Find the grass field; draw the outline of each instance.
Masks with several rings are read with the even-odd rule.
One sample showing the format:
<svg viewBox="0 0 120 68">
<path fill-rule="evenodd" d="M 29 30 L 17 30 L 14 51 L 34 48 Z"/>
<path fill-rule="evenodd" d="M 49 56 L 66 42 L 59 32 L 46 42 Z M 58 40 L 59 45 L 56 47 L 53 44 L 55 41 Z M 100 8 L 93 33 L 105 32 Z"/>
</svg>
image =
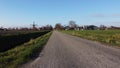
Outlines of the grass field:
<svg viewBox="0 0 120 68">
<path fill-rule="evenodd" d="M 10 49 L 22 44 L 29 41 L 30 39 L 34 39 L 49 32 L 50 31 L 32 31 L 34 32 L 30 31 L 25 31 L 27 32 L 23 31 L 3 31 L 5 32 L 0 32 L 0 52 L 3 52 Z"/>
<path fill-rule="evenodd" d="M 35 39 L 33 39 L 28 42 L 14 48 L 5 52 L 0 52 L 0 68 L 15 68 L 22 64 L 31 60 L 37 56 L 38 53 L 39 55 L 39 53 L 43 47 L 43 44 L 44 46 L 47 42 L 51 34 L 51 32 L 48 33 L 42 36 Z"/>
<path fill-rule="evenodd" d="M 72 30 L 74 31 L 62 31 L 62 32 L 76 36 L 87 39 L 97 41 L 111 45 L 119 46 L 120 48 L 120 30 L 86 30 L 80 31 L 76 31 Z"/>
</svg>

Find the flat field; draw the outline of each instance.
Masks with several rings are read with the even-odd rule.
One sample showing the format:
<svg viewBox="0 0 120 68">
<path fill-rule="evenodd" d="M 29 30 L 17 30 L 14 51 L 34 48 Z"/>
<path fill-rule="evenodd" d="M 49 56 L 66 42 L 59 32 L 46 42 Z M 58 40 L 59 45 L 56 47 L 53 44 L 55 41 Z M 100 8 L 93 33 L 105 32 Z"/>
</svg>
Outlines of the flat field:
<svg viewBox="0 0 120 68">
<path fill-rule="evenodd" d="M 13 48 L 24 43 L 30 41 L 28 40 L 34 39 L 49 32 L 50 31 L 3 31 L 1 32 L 0 33 L 0 52 L 3 52 Z"/>
<path fill-rule="evenodd" d="M 19 66 L 20 65 L 25 63 L 31 60 L 32 60 L 38 56 L 39 56 L 39 54 L 41 51 L 43 47 L 47 42 L 51 34 L 51 32 L 48 33 L 39 37 L 35 39 L 32 39 L 28 42 L 21 44 L 23 45 L 16 46 L 16 47 L 4 52 L 0 52 L 0 68 L 18 68 Z"/>
<path fill-rule="evenodd" d="M 62 32 L 76 36 L 87 39 L 97 41 L 111 45 L 120 46 L 120 30 L 82 30 L 84 31 L 80 30 L 82 31 L 69 30 L 67 31 L 62 31 Z"/>
</svg>

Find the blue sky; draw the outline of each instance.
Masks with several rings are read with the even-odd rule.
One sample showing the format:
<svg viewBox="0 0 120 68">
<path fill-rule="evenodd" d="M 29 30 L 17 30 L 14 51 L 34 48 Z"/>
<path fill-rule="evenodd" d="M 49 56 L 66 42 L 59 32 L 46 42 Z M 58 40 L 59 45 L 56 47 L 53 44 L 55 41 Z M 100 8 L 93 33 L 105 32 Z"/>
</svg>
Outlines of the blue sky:
<svg viewBox="0 0 120 68">
<path fill-rule="evenodd" d="M 70 20 L 72 20 L 76 21 L 77 24 L 82 25 L 92 25 L 90 24 L 96 25 L 98 26 L 102 24 L 108 26 L 112 25 L 116 26 L 120 26 L 120 0 L 0 0 L 0 28 L 1 26 L 6 27 L 30 27 L 33 21 L 35 21 L 38 26 L 40 26 L 50 24 L 54 26 L 56 23 L 60 23 L 64 25 L 67 25 Z"/>
</svg>

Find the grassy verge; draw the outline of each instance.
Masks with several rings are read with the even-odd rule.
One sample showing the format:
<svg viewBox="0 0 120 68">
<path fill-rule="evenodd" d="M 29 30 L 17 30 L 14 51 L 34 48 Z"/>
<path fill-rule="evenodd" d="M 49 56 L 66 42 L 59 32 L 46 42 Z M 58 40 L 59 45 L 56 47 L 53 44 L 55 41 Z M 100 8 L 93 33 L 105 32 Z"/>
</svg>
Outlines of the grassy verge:
<svg viewBox="0 0 120 68">
<path fill-rule="evenodd" d="M 28 42 L 23 44 L 24 45 L 18 46 L 16 48 L 9 50 L 5 52 L 1 52 L 0 55 L 0 68 L 15 68 L 22 64 L 31 60 L 35 57 L 37 56 L 35 55 L 39 52 L 41 52 L 39 51 L 43 48 L 43 44 L 44 46 L 47 42 L 51 34 L 51 33 L 52 32 L 48 33 L 42 36 L 37 38 L 38 39 L 32 39 Z"/>
<path fill-rule="evenodd" d="M 0 52 L 3 52 L 13 48 L 24 43 L 29 41 L 31 38 L 34 39 L 45 34 L 49 32 L 50 31 L 38 31 L 40 32 L 36 31 L 37 32 L 33 31 L 35 32 L 30 32 L 22 33 L 18 34 L 18 33 L 13 34 L 5 33 L 10 35 L 4 35 L 6 34 L 2 35 L 0 33 Z"/>
<path fill-rule="evenodd" d="M 87 39 L 101 42 L 106 44 L 118 46 L 120 47 L 120 30 L 86 30 L 82 31 L 62 31 L 62 32 L 76 36 Z"/>
</svg>

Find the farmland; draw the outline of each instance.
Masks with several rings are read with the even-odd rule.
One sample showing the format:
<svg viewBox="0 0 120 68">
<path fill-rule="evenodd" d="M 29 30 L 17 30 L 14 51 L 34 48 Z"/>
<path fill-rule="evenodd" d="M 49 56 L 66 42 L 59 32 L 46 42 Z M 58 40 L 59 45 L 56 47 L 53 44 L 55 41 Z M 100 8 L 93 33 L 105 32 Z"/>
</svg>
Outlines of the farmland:
<svg viewBox="0 0 120 68">
<path fill-rule="evenodd" d="M 44 46 L 47 42 L 51 34 L 51 32 L 48 33 L 35 39 L 31 39 L 30 41 L 23 44 L 19 46 L 17 46 L 14 48 L 7 51 L 3 52 L 0 53 L 0 68 L 15 68 L 22 64 L 31 60 L 32 60 L 32 57 L 34 59 L 41 50 L 43 48 L 43 44 Z"/>
<path fill-rule="evenodd" d="M 49 32 L 50 31 L 2 31 L 4 32 L 0 32 L 0 52 L 3 52 L 10 49 L 22 44 L 29 41 L 30 39 L 34 39 Z"/>
<path fill-rule="evenodd" d="M 70 30 L 68 31 L 62 31 L 62 32 L 76 36 L 87 39 L 101 42 L 109 45 L 114 45 L 112 46 L 116 45 L 114 46 L 120 46 L 120 30 L 86 30 L 80 31 Z"/>
</svg>

